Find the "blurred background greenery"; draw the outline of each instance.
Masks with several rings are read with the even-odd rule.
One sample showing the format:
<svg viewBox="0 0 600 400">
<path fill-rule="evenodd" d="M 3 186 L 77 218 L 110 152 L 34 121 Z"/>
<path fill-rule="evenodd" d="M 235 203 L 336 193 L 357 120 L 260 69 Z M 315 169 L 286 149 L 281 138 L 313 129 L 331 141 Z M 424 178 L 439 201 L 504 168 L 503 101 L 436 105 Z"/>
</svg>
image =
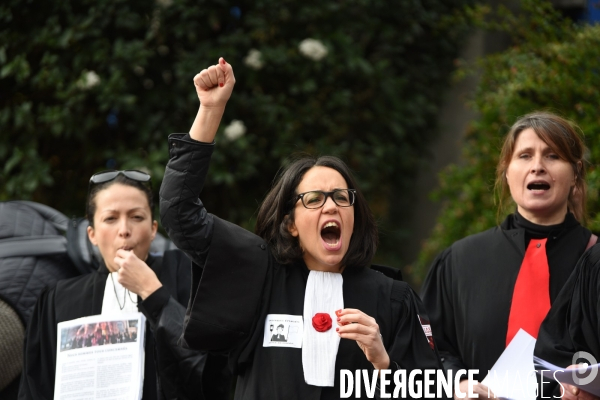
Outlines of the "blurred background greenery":
<svg viewBox="0 0 600 400">
<path fill-rule="evenodd" d="M 7 0 L 0 5 L 0 200 L 32 199 L 57 208 L 68 215 L 83 215 L 88 176 L 101 169 L 145 169 L 152 173 L 157 193 L 167 159 L 166 137 L 171 132 L 187 132 L 198 107 L 191 77 L 222 56 L 235 67 L 237 85 L 222 122 L 204 199 L 209 211 L 251 229 L 258 204 L 267 192 L 278 169 L 295 153 L 332 154 L 343 158 L 356 173 L 381 227 L 381 244 L 376 261 L 403 268 L 409 281 L 419 285 L 433 256 L 456 239 L 496 224 L 496 214 L 491 187 L 499 140 L 516 117 L 538 108 L 549 108 L 577 121 L 585 131 L 592 161 L 600 146 L 592 146 L 600 132 L 599 83 L 600 32 L 598 26 L 573 24 L 542 0 L 523 0 L 517 14 L 474 0 L 367 0 L 323 1 L 259 0 L 246 1 L 136 0 Z M 417 262 L 402 255 L 400 243 L 413 235 L 409 221 L 414 210 L 416 175 L 431 162 L 431 144 L 438 135 L 440 110 L 452 77 L 459 79 L 475 70 L 482 74 L 471 105 L 479 116 L 468 126 L 462 164 L 449 167 L 442 175 L 437 197 L 445 206 L 431 238 L 426 240 Z M 474 29 L 506 32 L 510 45 L 506 50 L 486 56 L 476 65 L 461 63 L 460 52 Z M 592 228 L 596 229 L 597 172 L 591 168 Z"/>
</svg>

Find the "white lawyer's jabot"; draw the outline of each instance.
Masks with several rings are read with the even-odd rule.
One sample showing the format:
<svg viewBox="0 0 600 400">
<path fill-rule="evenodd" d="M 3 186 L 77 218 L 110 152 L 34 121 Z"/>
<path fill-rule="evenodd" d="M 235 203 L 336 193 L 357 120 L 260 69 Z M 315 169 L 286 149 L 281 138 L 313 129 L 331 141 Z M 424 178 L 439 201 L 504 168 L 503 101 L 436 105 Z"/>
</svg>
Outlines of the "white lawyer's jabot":
<svg viewBox="0 0 600 400">
<path fill-rule="evenodd" d="M 336 330 L 337 324 L 335 311 L 344 309 L 343 296 L 343 278 L 341 273 L 336 273 L 310 270 L 305 291 L 304 309 L 303 313 L 304 325 L 302 352 L 302 360 L 305 380 L 307 384 L 318 386 L 334 386 L 335 376 L 335 364 L 340 338 Z M 332 327 L 324 332 L 317 331 L 313 325 L 313 316 L 318 313 L 328 313 L 332 323 Z"/>
</svg>

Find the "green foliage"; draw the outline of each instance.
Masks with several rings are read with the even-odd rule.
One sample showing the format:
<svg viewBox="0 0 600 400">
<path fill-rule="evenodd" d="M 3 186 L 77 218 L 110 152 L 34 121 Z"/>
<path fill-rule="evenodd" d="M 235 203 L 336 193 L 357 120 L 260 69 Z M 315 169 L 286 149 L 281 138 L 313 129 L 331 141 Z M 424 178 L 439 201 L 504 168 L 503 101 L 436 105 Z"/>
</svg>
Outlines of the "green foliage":
<svg viewBox="0 0 600 400">
<path fill-rule="evenodd" d="M 222 123 L 221 132 L 235 119 L 243 122 L 247 133 L 232 141 L 219 133 L 205 200 L 210 211 L 248 227 L 276 172 L 292 153 L 332 154 L 342 157 L 356 172 L 377 215 L 387 230 L 384 239 L 390 254 L 404 223 L 399 212 L 392 216 L 390 209 L 409 210 L 408 197 L 415 173 L 436 130 L 436 115 L 470 16 L 462 8 L 475 0 L 356 0 L 340 1 L 242 0 L 238 1 L 144 0 L 5 0 L 0 6 L 0 161 L 4 167 L 0 181 L 0 199 L 32 198 L 69 213 L 82 214 L 88 176 L 104 168 L 146 168 L 153 174 L 157 190 L 167 160 L 166 137 L 169 132 L 187 132 L 199 104 L 191 81 L 194 75 L 223 56 L 235 69 L 237 84 Z M 323 44 L 328 54 L 318 60 L 302 54 L 298 45 L 309 37 Z"/>
<path fill-rule="evenodd" d="M 466 136 L 462 165 L 449 167 L 441 176 L 441 187 L 435 196 L 445 202 L 445 208 L 438 221 L 433 234 L 424 247 L 419 262 L 419 276 L 424 277 L 428 265 L 436 254 L 460 238 L 488 229 L 504 218 L 504 214 L 497 216 L 497 204 L 493 190 L 495 172 L 503 137 L 518 117 L 536 110 L 546 110 L 555 112 L 577 123 L 585 134 L 586 144 L 590 149 L 588 175 L 589 192 L 588 205 L 590 214 L 589 227 L 593 230 L 600 230 L 600 220 L 598 200 L 599 172 L 596 165 L 600 152 L 600 94 L 597 89 L 600 85 L 600 25 L 580 26 L 561 18 L 548 3 L 537 0 L 521 1 L 522 13 L 516 16 L 501 8 L 497 19 L 486 24 L 511 34 L 514 44 L 504 52 L 488 56 L 480 61 L 482 76 L 475 95 L 474 107 L 480 114 L 480 118 L 472 124 Z"/>
</svg>

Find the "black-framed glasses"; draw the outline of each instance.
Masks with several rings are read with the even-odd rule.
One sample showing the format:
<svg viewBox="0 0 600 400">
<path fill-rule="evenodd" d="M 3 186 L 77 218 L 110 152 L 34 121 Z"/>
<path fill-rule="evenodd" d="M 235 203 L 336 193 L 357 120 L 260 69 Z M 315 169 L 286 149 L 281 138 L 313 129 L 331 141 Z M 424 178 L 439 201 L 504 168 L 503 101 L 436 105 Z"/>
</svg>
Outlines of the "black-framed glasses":
<svg viewBox="0 0 600 400">
<path fill-rule="evenodd" d="M 90 189 L 92 185 L 104 183 L 110 181 L 114 179 L 121 174 L 128 178 L 138 182 L 146 183 L 151 186 L 151 176 L 147 173 L 137 170 L 107 170 L 109 171 L 104 171 L 94 174 L 90 179 L 89 183 Z"/>
<path fill-rule="evenodd" d="M 325 203 L 328 197 L 331 197 L 335 204 L 341 207 L 349 207 L 354 204 L 356 196 L 356 189 L 336 189 L 328 192 L 318 190 L 301 193 L 296 196 L 296 201 L 301 200 L 304 207 L 308 209 L 314 209 L 321 208 Z"/>
</svg>

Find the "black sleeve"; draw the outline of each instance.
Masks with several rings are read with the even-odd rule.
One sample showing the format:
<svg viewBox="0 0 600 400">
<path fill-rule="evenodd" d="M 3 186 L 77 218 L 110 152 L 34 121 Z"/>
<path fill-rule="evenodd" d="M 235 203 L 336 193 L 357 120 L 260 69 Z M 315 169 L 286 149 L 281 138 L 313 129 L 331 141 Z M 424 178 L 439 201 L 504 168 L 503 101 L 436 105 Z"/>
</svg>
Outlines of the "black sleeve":
<svg viewBox="0 0 600 400">
<path fill-rule="evenodd" d="M 400 316 L 395 330 L 396 335 L 392 344 L 389 350 L 390 359 L 402 369 L 412 370 L 413 369 L 438 369 L 442 367 L 441 362 L 434 344 L 433 340 L 429 340 L 425 332 L 425 328 L 429 325 L 428 317 L 421 301 L 416 293 L 404 282 L 394 281 L 392 292 L 392 309 L 395 315 Z"/>
<path fill-rule="evenodd" d="M 426 336 L 429 331 L 429 318 L 419 297 L 405 282 L 394 281 L 391 298 L 392 302 L 392 312 L 399 317 L 395 332 L 395 337 L 388 351 L 392 373 L 396 370 L 403 369 L 408 372 L 417 369 L 423 372 L 427 370 L 440 372 L 443 368 L 437 349 L 434 344 L 433 338 Z M 433 386 L 429 388 L 429 393 L 436 393 L 437 387 Z M 424 377 L 419 381 L 424 385 Z"/>
<path fill-rule="evenodd" d="M 170 159 L 166 167 L 164 178 L 160 190 L 160 213 L 161 221 L 171 239 L 179 249 L 183 250 L 196 264 L 203 265 L 210 244 L 212 232 L 212 216 L 207 212 L 199 198 L 205 182 L 214 145 L 193 140 L 186 134 L 174 134 L 169 136 L 169 151 Z"/>
<path fill-rule="evenodd" d="M 586 352 L 592 355 L 596 360 L 600 360 L 600 331 L 598 322 L 600 318 L 600 245 L 596 245 L 583 254 L 570 277 L 553 303 L 550 311 L 541 325 L 537 341 L 535 346 L 534 355 L 560 367 L 564 367 L 581 362 L 594 362 L 593 360 L 579 359 L 574 359 L 574 355 L 578 352 Z M 545 396 L 551 395 L 553 389 L 556 396 L 558 387 L 554 381 L 544 385 L 543 392 Z"/>
<path fill-rule="evenodd" d="M 19 390 L 19 400 L 34 400 L 53 399 L 54 395 L 56 355 L 56 345 L 57 339 L 56 334 L 57 324 L 54 313 L 54 290 L 46 290 L 40 296 L 34 308 L 26 331 L 24 347 L 24 363 Z"/>
<path fill-rule="evenodd" d="M 151 324 L 156 343 L 156 350 L 157 370 L 160 380 L 161 388 L 164 393 L 178 393 L 177 398 L 186 399 L 202 398 L 209 399 L 227 399 L 229 395 L 229 389 L 230 377 L 227 371 L 227 359 L 221 356 L 211 355 L 194 350 L 182 348 L 178 344 L 181 335 L 183 322 L 185 315 L 185 308 L 170 297 L 161 312 L 156 324 Z M 201 392 L 205 396 L 198 396 Z M 212 379 L 207 379 L 208 375 Z"/>
<path fill-rule="evenodd" d="M 190 291 L 191 279 L 191 264 L 189 259 L 179 251 L 167 251 L 164 255 L 159 279 L 164 285 L 146 298 L 139 306 L 139 310 L 145 315 L 154 335 L 156 367 L 162 392 L 172 397 L 183 399 L 229 399 L 231 376 L 227 368 L 227 357 L 211 355 L 198 351 L 182 348 L 178 343 L 183 331 L 183 323 Z"/>
<path fill-rule="evenodd" d="M 249 337 L 256 325 L 260 305 L 263 300 L 270 260 L 266 244 L 260 237 L 236 225 L 214 217 L 214 230 L 210 247 L 198 286 L 193 289 L 184 325 L 183 343 L 191 348 L 218 353 L 228 353 Z M 197 278 L 193 277 L 195 283 Z"/>
<path fill-rule="evenodd" d="M 444 251 L 435 259 L 424 283 L 421 294 L 424 306 L 430 318 L 432 332 L 435 343 L 445 369 L 454 371 L 455 372 L 461 369 L 468 369 L 461 358 L 456 335 L 456 319 L 453 300 L 453 282 L 451 260 L 451 248 Z"/>
<path fill-rule="evenodd" d="M 167 289 L 163 286 L 162 286 L 140 303 L 138 308 L 145 316 L 153 328 L 158 324 L 158 319 L 162 311 L 164 306 L 169 302 L 170 296 Z"/>
</svg>

